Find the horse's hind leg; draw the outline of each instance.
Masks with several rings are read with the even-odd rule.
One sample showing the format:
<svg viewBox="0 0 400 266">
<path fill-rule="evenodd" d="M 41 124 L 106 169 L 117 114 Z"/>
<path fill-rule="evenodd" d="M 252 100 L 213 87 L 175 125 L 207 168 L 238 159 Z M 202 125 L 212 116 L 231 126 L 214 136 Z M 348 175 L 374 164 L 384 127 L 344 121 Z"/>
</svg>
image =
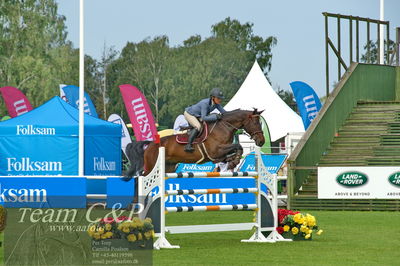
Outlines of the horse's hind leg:
<svg viewBox="0 0 400 266">
<path fill-rule="evenodd" d="M 224 145 L 219 145 L 219 154 L 218 158 L 223 158 L 222 161 L 224 161 L 228 163 L 228 169 L 231 170 L 233 169 L 240 163 L 241 157 L 243 153 L 243 149 L 241 145 L 239 144 L 222 144 Z"/>
<path fill-rule="evenodd" d="M 149 145 L 149 147 L 145 150 L 144 157 L 144 164 L 143 175 L 148 175 L 153 169 L 156 164 L 158 157 L 158 145 Z"/>
</svg>

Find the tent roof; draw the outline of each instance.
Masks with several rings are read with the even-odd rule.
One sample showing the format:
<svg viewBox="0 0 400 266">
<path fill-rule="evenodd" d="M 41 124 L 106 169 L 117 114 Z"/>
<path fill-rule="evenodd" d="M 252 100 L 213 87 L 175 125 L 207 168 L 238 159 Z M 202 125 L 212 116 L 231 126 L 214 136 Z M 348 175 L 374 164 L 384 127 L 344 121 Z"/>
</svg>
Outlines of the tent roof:
<svg viewBox="0 0 400 266">
<path fill-rule="evenodd" d="M 292 110 L 276 93 L 272 88 L 261 69 L 256 61 L 240 88 L 224 108 L 228 111 L 240 108 L 241 109 L 252 110 L 252 108 L 256 108 L 259 110 L 265 110 L 262 114 L 268 125 L 271 137 L 271 141 L 275 141 L 287 135 L 287 133 L 296 132 L 304 132 L 304 126 L 301 117 Z"/>
<path fill-rule="evenodd" d="M 0 135 L 20 135 L 16 130 L 23 128 L 23 131 L 31 133 L 30 135 L 39 135 L 42 130 L 41 128 L 55 128 L 55 135 L 78 135 L 79 119 L 79 110 L 73 107 L 64 101 L 60 97 L 55 96 L 44 104 L 22 115 L 5 121 L 0 123 Z M 86 114 L 84 115 L 85 129 L 85 135 L 90 136 L 97 136 L 101 135 L 108 136 L 121 136 L 121 125 L 108 122 Z M 21 134 L 24 132 L 20 131 Z"/>
</svg>

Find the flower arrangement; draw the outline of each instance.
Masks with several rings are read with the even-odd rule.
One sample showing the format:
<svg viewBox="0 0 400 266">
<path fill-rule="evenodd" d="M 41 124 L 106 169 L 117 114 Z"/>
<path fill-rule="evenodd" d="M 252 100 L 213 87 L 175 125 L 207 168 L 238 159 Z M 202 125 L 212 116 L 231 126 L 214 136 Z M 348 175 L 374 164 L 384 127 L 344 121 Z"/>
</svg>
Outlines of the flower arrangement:
<svg viewBox="0 0 400 266">
<path fill-rule="evenodd" d="M 284 236 L 289 237 L 295 239 L 312 239 L 312 235 L 315 230 L 317 235 L 321 235 L 324 230 L 319 230 L 317 225 L 316 218 L 312 215 L 308 213 L 304 214 L 299 212 L 295 212 L 290 210 L 278 209 L 278 220 L 279 226 L 277 227 L 277 231 Z"/>
<path fill-rule="evenodd" d="M 139 218 L 135 217 L 131 219 L 125 216 L 121 216 L 116 219 L 110 218 L 98 219 L 100 220 L 90 226 L 89 225 L 88 233 L 90 237 L 94 240 L 109 239 L 125 239 L 129 242 L 141 241 L 142 240 L 152 240 L 154 237 L 154 227 L 151 218 L 147 218 L 144 220 L 140 220 Z"/>
</svg>

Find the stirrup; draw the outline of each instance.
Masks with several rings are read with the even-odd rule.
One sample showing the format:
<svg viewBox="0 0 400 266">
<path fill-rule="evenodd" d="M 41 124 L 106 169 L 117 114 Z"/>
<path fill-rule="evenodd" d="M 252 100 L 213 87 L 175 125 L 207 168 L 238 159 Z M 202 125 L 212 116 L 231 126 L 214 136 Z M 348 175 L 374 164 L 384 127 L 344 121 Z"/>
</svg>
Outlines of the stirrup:
<svg viewBox="0 0 400 266">
<path fill-rule="evenodd" d="M 185 150 L 187 152 L 193 152 L 195 150 L 193 146 L 189 144 L 185 145 L 184 151 Z"/>
</svg>

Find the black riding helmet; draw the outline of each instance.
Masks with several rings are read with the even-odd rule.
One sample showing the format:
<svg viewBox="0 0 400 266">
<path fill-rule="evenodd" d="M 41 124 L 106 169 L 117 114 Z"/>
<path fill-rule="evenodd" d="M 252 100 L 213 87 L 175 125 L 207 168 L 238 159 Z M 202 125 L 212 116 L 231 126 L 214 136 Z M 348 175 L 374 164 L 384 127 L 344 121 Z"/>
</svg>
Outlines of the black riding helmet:
<svg viewBox="0 0 400 266">
<path fill-rule="evenodd" d="M 225 98 L 221 89 L 219 88 L 213 88 L 210 93 L 210 97 L 211 96 L 218 98 L 223 99 Z"/>
</svg>

